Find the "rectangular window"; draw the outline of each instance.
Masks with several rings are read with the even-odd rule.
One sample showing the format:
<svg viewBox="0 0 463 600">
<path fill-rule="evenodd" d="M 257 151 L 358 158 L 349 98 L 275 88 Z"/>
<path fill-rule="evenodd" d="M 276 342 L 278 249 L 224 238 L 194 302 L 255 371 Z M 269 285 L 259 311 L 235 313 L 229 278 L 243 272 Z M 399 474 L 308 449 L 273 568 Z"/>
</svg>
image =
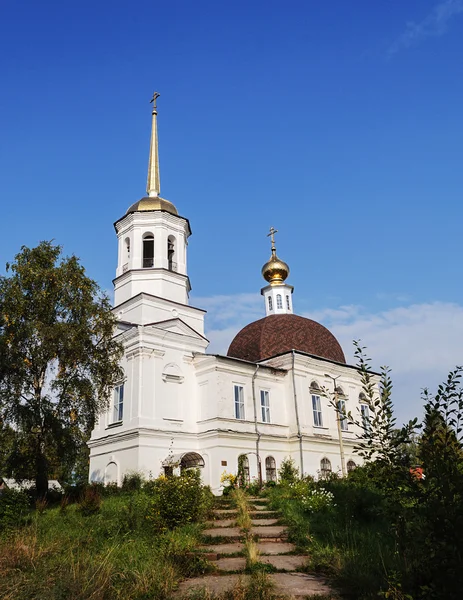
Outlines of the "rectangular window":
<svg viewBox="0 0 463 600">
<path fill-rule="evenodd" d="M 321 406 L 321 399 L 319 395 L 312 395 L 312 401 L 313 415 L 314 425 L 317 427 L 322 427 L 323 425 L 322 413 Z"/>
<path fill-rule="evenodd" d="M 245 419 L 244 398 L 244 390 L 243 386 L 235 385 L 234 388 L 235 415 L 235 418 L 243 420 Z"/>
<path fill-rule="evenodd" d="M 342 416 L 346 414 L 346 410 L 345 401 L 343 400 L 338 400 L 338 409 L 341 413 L 337 415 L 340 419 L 341 430 L 346 431 L 348 430 L 348 425 L 346 416 Z"/>
<path fill-rule="evenodd" d="M 261 400 L 261 404 L 262 422 L 266 423 L 270 423 L 270 415 L 269 396 L 269 392 L 264 390 L 261 390 L 260 395 Z"/>
<path fill-rule="evenodd" d="M 113 422 L 118 422 L 123 420 L 123 414 L 124 392 L 124 384 L 119 384 L 121 385 L 116 386 L 114 392 L 113 416 Z"/>
<path fill-rule="evenodd" d="M 365 431 L 368 431 L 371 427 L 370 423 L 369 406 L 365 404 L 361 404 L 360 407 L 362 420 L 362 424 Z"/>
</svg>

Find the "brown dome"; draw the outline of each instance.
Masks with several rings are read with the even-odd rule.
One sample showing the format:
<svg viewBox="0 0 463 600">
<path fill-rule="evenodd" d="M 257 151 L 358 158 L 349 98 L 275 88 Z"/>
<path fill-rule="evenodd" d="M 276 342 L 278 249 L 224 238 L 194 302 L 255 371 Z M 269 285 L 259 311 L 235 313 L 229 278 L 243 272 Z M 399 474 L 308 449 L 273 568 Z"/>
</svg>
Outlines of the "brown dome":
<svg viewBox="0 0 463 600">
<path fill-rule="evenodd" d="M 292 314 L 281 314 L 279 315 L 270 315 L 246 326 L 235 336 L 228 350 L 228 356 L 253 362 L 257 362 L 279 354 L 294 350 L 303 352 L 340 363 L 345 363 L 345 356 L 339 343 L 330 331 L 320 324 L 312 320 Z"/>
</svg>

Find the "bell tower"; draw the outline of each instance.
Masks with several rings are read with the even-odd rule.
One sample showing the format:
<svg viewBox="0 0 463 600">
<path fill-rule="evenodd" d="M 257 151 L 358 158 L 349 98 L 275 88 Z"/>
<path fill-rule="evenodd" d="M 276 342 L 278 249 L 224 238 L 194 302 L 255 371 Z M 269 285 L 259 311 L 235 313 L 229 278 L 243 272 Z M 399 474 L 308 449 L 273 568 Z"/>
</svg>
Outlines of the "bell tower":
<svg viewBox="0 0 463 600">
<path fill-rule="evenodd" d="M 118 241 L 118 261 L 114 283 L 115 291 L 115 306 L 120 305 L 142 293 L 186 305 L 191 287 L 187 272 L 187 248 L 188 238 L 191 234 L 190 225 L 186 218 L 179 216 L 174 204 L 160 196 L 160 180 L 157 120 L 157 100 L 161 94 L 154 92 L 152 100 L 152 123 L 146 196 L 130 206 L 124 216 L 114 223 Z"/>
</svg>

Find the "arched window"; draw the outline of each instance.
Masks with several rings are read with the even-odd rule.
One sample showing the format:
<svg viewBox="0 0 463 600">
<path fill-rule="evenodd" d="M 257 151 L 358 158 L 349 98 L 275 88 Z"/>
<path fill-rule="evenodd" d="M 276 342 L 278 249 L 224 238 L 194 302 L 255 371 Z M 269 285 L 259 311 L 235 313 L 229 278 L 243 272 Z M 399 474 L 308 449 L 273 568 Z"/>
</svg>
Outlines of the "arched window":
<svg viewBox="0 0 463 600">
<path fill-rule="evenodd" d="M 154 238 L 152 234 L 148 233 L 143 236 L 143 265 L 142 263 L 143 268 L 150 268 L 154 266 Z"/>
<path fill-rule="evenodd" d="M 325 457 L 321 459 L 320 466 L 320 474 L 322 478 L 326 478 L 332 471 L 331 463 L 329 459 Z"/>
<path fill-rule="evenodd" d="M 250 479 L 249 460 L 247 455 L 240 455 L 238 458 L 238 484 L 240 485 L 244 483 L 246 485 L 250 483 Z M 239 481 L 241 475 L 240 471 L 244 472 L 243 473 L 244 481 Z"/>
<path fill-rule="evenodd" d="M 287 309 L 290 310 L 291 310 L 290 302 L 290 298 L 289 295 L 286 295 L 286 301 Z"/>
<path fill-rule="evenodd" d="M 350 460 L 347 463 L 347 472 L 349 473 L 353 471 L 356 467 L 356 463 L 354 461 Z"/>
<path fill-rule="evenodd" d="M 319 394 L 321 390 L 321 389 L 318 383 L 314 380 L 313 380 L 310 385 L 310 388 L 311 392 L 317 393 Z"/>
<path fill-rule="evenodd" d="M 127 238 L 125 240 L 126 259 L 127 260 L 131 259 L 130 258 L 130 240 L 131 239 Z"/>
<path fill-rule="evenodd" d="M 273 309 L 273 304 L 272 297 L 270 296 L 268 296 L 268 306 L 270 311 L 274 310 Z"/>
<path fill-rule="evenodd" d="M 266 475 L 266 481 L 276 481 L 276 464 L 275 460 L 272 456 L 268 456 L 265 461 Z"/>
<path fill-rule="evenodd" d="M 276 297 L 277 310 L 278 309 L 282 309 L 283 307 L 282 298 L 281 294 L 277 294 Z"/>
<path fill-rule="evenodd" d="M 174 237 L 169 235 L 167 245 L 168 267 L 169 271 L 177 271 L 176 252 L 176 241 Z"/>
</svg>

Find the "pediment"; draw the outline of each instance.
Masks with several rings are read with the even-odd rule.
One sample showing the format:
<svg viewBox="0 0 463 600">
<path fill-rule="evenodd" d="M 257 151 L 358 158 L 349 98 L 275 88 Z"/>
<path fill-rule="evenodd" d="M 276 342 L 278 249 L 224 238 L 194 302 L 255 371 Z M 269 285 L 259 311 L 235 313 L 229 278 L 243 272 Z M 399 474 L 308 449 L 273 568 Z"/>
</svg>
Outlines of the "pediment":
<svg viewBox="0 0 463 600">
<path fill-rule="evenodd" d="M 180 335 L 207 341 L 205 337 L 200 334 L 191 327 L 180 318 L 175 318 L 167 320 L 153 323 L 145 324 L 145 329 L 153 328 L 153 330 L 160 330 L 174 334 Z"/>
</svg>

